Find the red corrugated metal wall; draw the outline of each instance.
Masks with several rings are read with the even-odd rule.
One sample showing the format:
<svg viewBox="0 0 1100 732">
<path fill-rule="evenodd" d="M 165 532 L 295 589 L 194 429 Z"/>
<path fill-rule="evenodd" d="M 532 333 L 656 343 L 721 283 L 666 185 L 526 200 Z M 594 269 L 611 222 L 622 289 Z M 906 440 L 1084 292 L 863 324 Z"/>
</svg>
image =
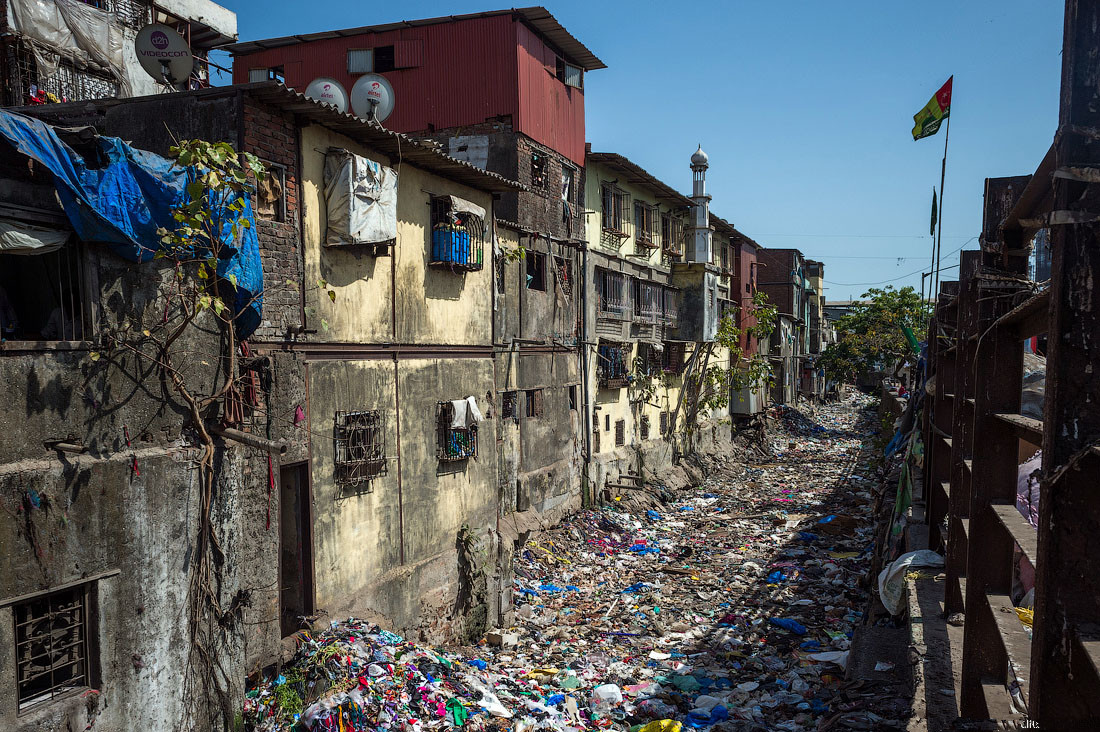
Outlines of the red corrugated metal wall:
<svg viewBox="0 0 1100 732">
<path fill-rule="evenodd" d="M 514 25 L 510 17 L 505 15 L 356 36 L 319 40 L 237 56 L 234 60 L 234 83 L 247 83 L 250 68 L 284 67 L 287 85 L 302 92 L 315 77 L 326 76 L 336 79 L 349 91 L 359 75 L 347 74 L 346 51 L 352 49 L 394 45 L 396 65 L 411 65 L 383 74 L 393 85 L 397 99 L 394 111 L 384 124 L 390 129 L 407 132 L 475 124 L 500 114 L 518 116 Z"/>
<path fill-rule="evenodd" d="M 234 60 L 234 83 L 248 82 L 249 69 L 283 66 L 288 86 L 301 90 L 319 75 L 336 79 L 349 90 L 357 77 L 347 73 L 346 50 L 394 45 L 396 65 L 410 67 L 384 73 L 394 86 L 397 102 L 393 115 L 386 122 L 386 126 L 402 133 L 477 124 L 499 115 L 512 115 L 514 129 L 584 165 L 584 119 L 583 92 L 566 86 L 555 78 L 555 56 L 528 27 L 504 15 L 369 34 L 313 41 L 236 56 Z"/>
<path fill-rule="evenodd" d="M 519 111 L 517 129 L 537 141 L 563 154 L 579 166 L 584 166 L 585 138 L 584 98 L 582 90 L 567 86 L 556 78 L 556 54 L 549 48 L 528 28 L 517 22 L 517 39 L 516 44 L 519 90 Z"/>
</svg>

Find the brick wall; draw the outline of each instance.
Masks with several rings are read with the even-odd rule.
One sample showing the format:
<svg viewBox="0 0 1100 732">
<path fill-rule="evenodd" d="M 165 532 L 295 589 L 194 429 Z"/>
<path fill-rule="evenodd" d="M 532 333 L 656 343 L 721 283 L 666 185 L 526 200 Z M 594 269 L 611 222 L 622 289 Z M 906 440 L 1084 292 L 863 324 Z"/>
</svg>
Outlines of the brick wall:
<svg viewBox="0 0 1100 732">
<path fill-rule="evenodd" d="M 583 211 L 583 171 L 571 165 L 564 156 L 535 142 L 523 135 L 516 135 L 518 166 L 516 180 L 533 188 L 532 192 L 520 192 L 516 194 L 517 202 L 516 223 L 528 229 L 549 234 L 558 239 L 583 239 L 585 235 Z M 562 168 L 567 165 L 575 170 L 571 206 L 572 216 L 564 219 L 561 196 Z M 546 160 L 544 171 L 546 184 L 540 189 L 532 179 L 532 156 L 537 153 L 544 155 Z"/>
<path fill-rule="evenodd" d="M 253 336 L 256 341 L 284 340 L 289 330 L 295 330 L 302 325 L 302 289 L 304 276 L 302 255 L 300 246 L 298 149 L 299 139 L 296 125 L 290 115 L 245 98 L 243 114 L 243 149 L 256 155 L 266 162 L 285 168 L 285 216 L 283 222 L 257 215 L 257 230 L 264 270 L 265 290 L 262 323 Z"/>
</svg>

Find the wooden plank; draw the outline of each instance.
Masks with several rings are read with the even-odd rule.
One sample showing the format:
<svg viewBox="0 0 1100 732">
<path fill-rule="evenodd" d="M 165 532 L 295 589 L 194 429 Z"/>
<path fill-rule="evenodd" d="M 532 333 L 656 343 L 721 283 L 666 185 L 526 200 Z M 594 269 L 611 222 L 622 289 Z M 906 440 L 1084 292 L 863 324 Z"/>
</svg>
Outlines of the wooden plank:
<svg viewBox="0 0 1100 732">
<path fill-rule="evenodd" d="M 1020 513 L 1013 504 L 994 503 L 990 506 L 1001 524 L 1017 544 L 1034 567 L 1038 567 L 1038 536 L 1037 531 Z"/>
<path fill-rule="evenodd" d="M 1048 313 L 1050 304 L 1049 289 L 1045 289 L 1032 296 L 1000 318 L 998 324 L 1011 326 L 1017 338 L 1021 340 L 1043 333 L 1047 330 Z"/>
<path fill-rule="evenodd" d="M 982 681 L 982 693 L 985 700 L 987 712 L 991 720 L 1018 720 L 1025 716 L 1014 712 L 1010 695 L 1005 685 L 997 681 L 988 679 Z"/>
<path fill-rule="evenodd" d="M 1012 426 L 1019 438 L 1036 445 L 1042 445 L 1043 423 L 1039 420 L 1019 414 L 1011 413 L 993 413 L 995 418 Z"/>
<path fill-rule="evenodd" d="M 1024 699 L 1028 699 L 1028 688 L 1030 684 L 1031 658 L 1031 639 L 1016 613 L 1010 597 L 987 592 L 986 598 L 1012 671 L 1019 682 Z"/>
</svg>

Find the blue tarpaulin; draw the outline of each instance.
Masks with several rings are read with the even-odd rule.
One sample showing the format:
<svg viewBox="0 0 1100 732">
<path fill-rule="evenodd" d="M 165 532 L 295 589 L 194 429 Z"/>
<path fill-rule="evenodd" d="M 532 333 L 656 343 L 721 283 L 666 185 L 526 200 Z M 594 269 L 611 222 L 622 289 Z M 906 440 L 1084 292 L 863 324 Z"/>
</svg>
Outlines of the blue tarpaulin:
<svg viewBox="0 0 1100 732">
<path fill-rule="evenodd" d="M 42 164 L 52 173 L 60 201 L 77 235 L 84 241 L 108 244 L 119 255 L 129 260 L 141 262 L 152 260 L 161 244 L 158 228 L 175 229 L 173 209 L 187 200 L 185 185 L 197 174 L 193 168 L 184 168 L 161 156 L 132 147 L 118 138 L 99 136 L 95 141 L 106 166 L 89 168 L 82 157 L 59 138 L 51 125 L 39 120 L 0 109 L 0 135 L 21 153 Z M 262 305 L 263 273 L 250 198 L 246 194 L 243 212 L 233 212 L 223 206 L 233 200 L 228 196 L 217 213 L 223 225 L 221 255 L 217 268 L 218 275 L 226 279 L 235 278 L 237 285 L 233 306 L 238 337 L 245 338 L 259 326 Z M 248 220 L 249 228 L 241 227 L 237 241 L 232 243 L 231 227 L 236 219 Z"/>
</svg>

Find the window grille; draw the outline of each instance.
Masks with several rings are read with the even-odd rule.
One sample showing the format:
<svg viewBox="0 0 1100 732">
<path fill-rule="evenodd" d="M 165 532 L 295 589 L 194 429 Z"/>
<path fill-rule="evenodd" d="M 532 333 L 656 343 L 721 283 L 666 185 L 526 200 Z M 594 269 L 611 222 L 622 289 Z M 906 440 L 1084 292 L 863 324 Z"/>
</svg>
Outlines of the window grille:
<svg viewBox="0 0 1100 732">
<path fill-rule="evenodd" d="M 662 289 L 660 285 L 635 279 L 634 284 L 634 311 L 635 321 L 650 323 L 657 323 L 662 313 Z"/>
<path fill-rule="evenodd" d="M 71 240 L 54 252 L 32 255 L 0 254 L 0 287 L 6 294 L 11 307 L 11 313 L 0 312 L 0 336 L 9 341 L 82 341 L 91 339 L 92 325 L 88 306 L 89 294 L 85 286 L 83 244 Z"/>
<path fill-rule="evenodd" d="M 684 371 L 686 348 L 685 343 L 679 342 L 666 342 L 664 351 L 662 354 L 662 361 L 661 365 L 664 372 L 670 374 L 680 374 Z"/>
<path fill-rule="evenodd" d="M 515 419 L 517 416 L 517 391 L 507 391 L 502 393 L 502 406 L 501 413 L 503 419 Z"/>
<path fill-rule="evenodd" d="M 722 273 L 726 274 L 730 273 L 730 257 L 729 246 L 726 244 L 719 243 L 718 247 L 719 255 L 719 263 Z"/>
<path fill-rule="evenodd" d="M 539 417 L 543 416 L 543 389 L 533 389 L 525 391 L 525 417 L 530 418 Z"/>
<path fill-rule="evenodd" d="M 454 271 L 474 271 L 482 269 L 485 237 L 485 225 L 481 217 L 469 212 L 454 210 L 451 196 L 432 196 L 430 200 L 431 210 L 431 253 L 429 264 L 433 266 L 448 268 Z"/>
<path fill-rule="evenodd" d="M 670 258 L 677 258 L 683 255 L 685 231 L 683 219 L 668 213 L 661 215 L 661 244 L 664 255 Z"/>
<path fill-rule="evenodd" d="M 663 436 L 668 433 L 669 425 L 669 413 L 662 411 L 659 416 L 659 426 L 660 432 Z"/>
<path fill-rule="evenodd" d="M 556 76 L 558 80 L 571 87 L 583 89 L 583 70 L 579 67 L 569 64 L 559 57 L 556 60 Z"/>
<path fill-rule="evenodd" d="M 506 275 L 508 262 L 504 255 L 501 254 L 496 256 L 496 286 L 498 294 L 504 294 L 506 290 Z"/>
<path fill-rule="evenodd" d="M 373 55 L 373 49 L 350 49 L 346 52 L 347 70 L 349 74 L 364 74 L 374 72 Z"/>
<path fill-rule="evenodd" d="M 627 212 L 629 208 L 630 195 L 613 184 L 607 183 L 602 185 L 602 228 L 605 233 L 624 238 L 629 236 L 627 229 Z"/>
<path fill-rule="evenodd" d="M 660 295 L 660 306 L 659 321 L 662 323 L 672 327 L 677 327 L 679 320 L 679 291 L 674 288 L 662 287 Z"/>
<path fill-rule="evenodd" d="M 644 253 L 658 246 L 657 235 L 657 207 L 637 201 L 634 206 L 635 240 L 635 249 Z"/>
<path fill-rule="evenodd" d="M 640 435 L 642 440 L 646 440 L 649 439 L 650 424 L 650 420 L 647 415 L 643 415 L 640 420 Z"/>
<path fill-rule="evenodd" d="M 620 344 L 602 344 L 598 347 L 597 380 L 600 388 L 620 388 L 628 384 L 628 369 L 626 359 L 626 347 Z"/>
<path fill-rule="evenodd" d="M 349 487 L 357 486 L 387 472 L 384 421 L 379 410 L 362 411 L 336 411 L 334 419 L 334 451 L 335 479 L 338 486 Z"/>
<path fill-rule="evenodd" d="M 6 61 L 8 73 L 4 96 L 5 104 L 13 106 L 46 104 L 51 102 L 78 101 L 119 97 L 120 87 L 117 81 L 107 73 L 78 68 L 69 60 L 61 58 L 56 73 L 47 78 L 40 78 L 34 55 L 27 43 L 13 38 L 6 46 Z"/>
<path fill-rule="evenodd" d="M 42 595 L 14 606 L 16 658 L 17 698 L 20 709 L 55 698 L 73 690 L 89 686 L 86 598 L 88 585 Z"/>
<path fill-rule="evenodd" d="M 592 442 L 592 449 L 593 453 L 597 453 L 601 450 L 600 445 L 601 435 L 597 422 L 593 429 Z"/>
<path fill-rule="evenodd" d="M 620 419 L 615 422 L 615 446 L 623 446 L 625 443 L 625 420 Z"/>
<path fill-rule="evenodd" d="M 626 298 L 626 275 L 596 267 L 597 314 L 606 317 L 622 318 L 626 315 L 628 306 Z"/>
<path fill-rule="evenodd" d="M 443 462 L 456 462 L 478 457 L 478 430 L 476 424 L 465 428 L 452 427 L 454 416 L 454 408 L 451 402 L 439 401 L 437 405 L 437 458 Z"/>
<path fill-rule="evenodd" d="M 559 287 L 564 294 L 568 297 L 572 297 L 573 288 L 572 262 L 564 257 L 554 256 L 555 276 Z"/>
</svg>

